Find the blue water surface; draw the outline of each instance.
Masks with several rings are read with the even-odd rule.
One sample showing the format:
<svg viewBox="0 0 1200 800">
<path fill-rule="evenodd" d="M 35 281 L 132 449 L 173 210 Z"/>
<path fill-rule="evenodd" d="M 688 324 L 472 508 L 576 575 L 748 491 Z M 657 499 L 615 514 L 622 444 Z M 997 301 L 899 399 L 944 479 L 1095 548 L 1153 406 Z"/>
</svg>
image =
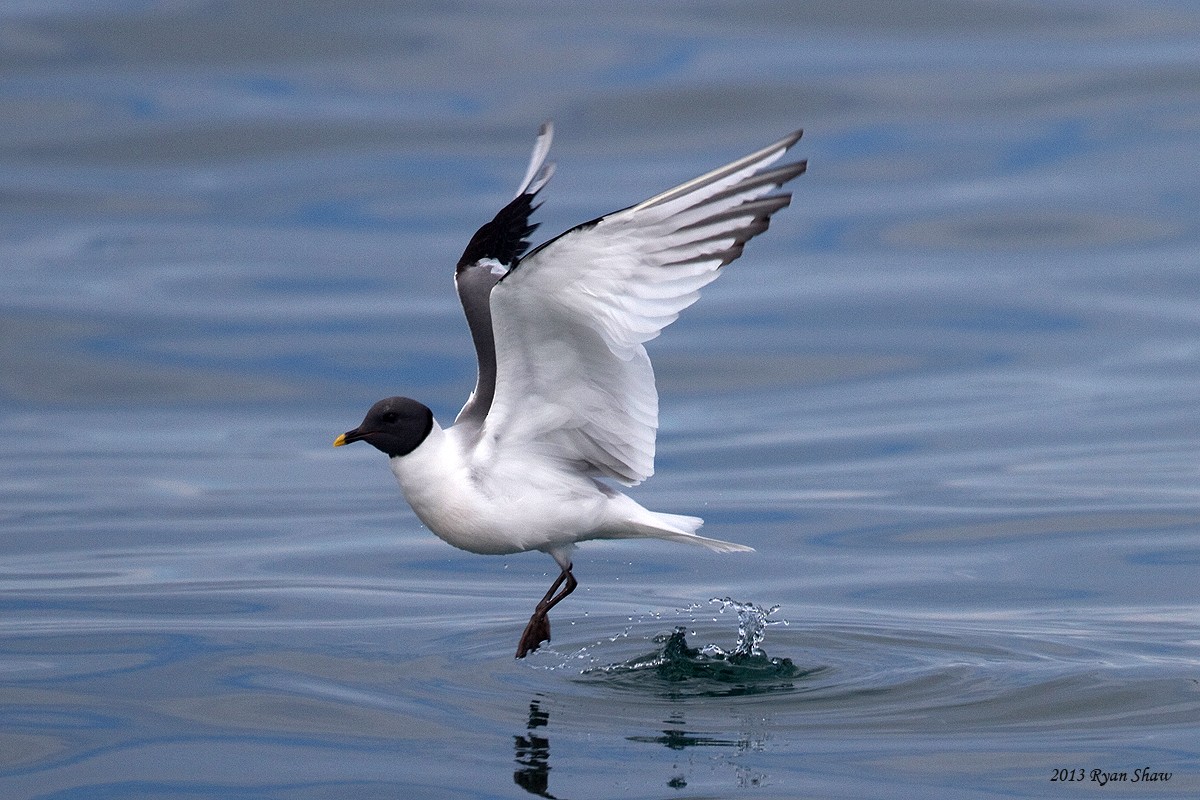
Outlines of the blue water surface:
<svg viewBox="0 0 1200 800">
<path fill-rule="evenodd" d="M 0 4 L 0 796 L 46 800 L 126 798 L 798 798 L 1195 797 L 1200 778 L 1200 8 L 1181 0 L 972 0 L 640 3 L 104 2 L 59 0 Z M 646 542 L 590 543 L 576 554 L 580 590 L 554 611 L 553 644 L 522 662 L 511 658 L 522 625 L 557 570 L 541 553 L 486 558 L 453 550 L 419 526 L 377 451 L 329 446 L 380 396 L 417 396 L 448 423 L 474 383 L 474 362 L 450 275 L 471 233 L 512 196 L 540 121 L 555 120 L 557 172 L 538 214 L 543 237 L 639 200 L 804 127 L 798 154 L 811 160 L 790 207 L 652 348 L 662 402 L 657 475 L 632 493 L 649 508 L 705 516 L 707 534 L 757 548 L 745 557 Z M 774 607 L 758 661 L 736 661 L 739 616 L 715 597 Z"/>
</svg>

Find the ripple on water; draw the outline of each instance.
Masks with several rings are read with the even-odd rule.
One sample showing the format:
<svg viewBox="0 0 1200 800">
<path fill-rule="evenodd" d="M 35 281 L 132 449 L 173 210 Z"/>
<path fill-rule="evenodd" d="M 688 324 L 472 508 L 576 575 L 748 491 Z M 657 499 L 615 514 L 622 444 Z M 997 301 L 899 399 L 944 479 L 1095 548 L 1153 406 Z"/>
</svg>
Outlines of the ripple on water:
<svg viewBox="0 0 1200 800">
<path fill-rule="evenodd" d="M 1191 723 L 1200 711 L 1200 681 L 1179 676 L 1197 667 L 1190 647 L 1154 647 L 1155 657 L 1146 656 L 1155 632 L 1099 615 L 1062 621 L 884 618 L 843 621 L 808 621 L 783 628 L 785 620 L 766 618 L 776 610 L 728 601 L 739 613 L 739 641 L 730 651 L 710 642 L 729 635 L 729 621 L 719 613 L 701 621 L 691 609 L 640 618 L 611 638 L 579 646 L 564 638 L 529 659 L 529 666 L 565 675 L 559 691 L 596 704 L 595 713 L 639 715 L 646 704 L 712 711 L 690 701 L 715 697 L 771 716 L 777 725 L 799 729 L 935 732 L 942 731 L 1049 731 L 1067 725 L 1080 732 Z M 617 622 L 593 618 L 582 629 Z M 781 625 L 767 636 L 768 625 Z"/>
</svg>

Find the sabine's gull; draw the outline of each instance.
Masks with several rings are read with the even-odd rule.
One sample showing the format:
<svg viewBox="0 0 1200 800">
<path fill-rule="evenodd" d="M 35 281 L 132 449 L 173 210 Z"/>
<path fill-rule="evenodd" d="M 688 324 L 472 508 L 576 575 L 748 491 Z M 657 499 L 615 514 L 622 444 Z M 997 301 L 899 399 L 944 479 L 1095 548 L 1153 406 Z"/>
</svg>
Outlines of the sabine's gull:
<svg viewBox="0 0 1200 800">
<path fill-rule="evenodd" d="M 534 612 L 519 641 L 517 659 L 551 639 L 548 612 L 576 588 L 571 556 L 577 542 L 595 539 L 653 538 L 699 545 L 718 552 L 751 551 L 750 547 L 697 535 L 701 518 L 650 511 L 604 481 L 633 486 L 652 475 L 659 407 L 653 371 L 643 343 L 659 335 L 742 250 L 746 242 L 767 229 L 771 215 L 788 205 L 792 196 L 781 187 L 805 171 L 806 160 L 775 165 L 802 136 L 799 130 L 760 150 L 632 206 L 574 227 L 528 252 L 534 200 L 553 175 L 554 163 L 546 161 L 554 130 L 548 121 L 541 127 L 527 171 L 513 200 L 473 236 L 456 266 L 455 283 L 478 357 L 477 385 L 451 426 L 442 429 L 426 405 L 400 396 L 375 402 L 359 426 L 337 437 L 335 447 L 364 440 L 384 453 L 406 499 L 422 523 L 448 544 L 477 554 L 508 554 L 540 549 L 554 558 L 561 570 Z"/>
</svg>

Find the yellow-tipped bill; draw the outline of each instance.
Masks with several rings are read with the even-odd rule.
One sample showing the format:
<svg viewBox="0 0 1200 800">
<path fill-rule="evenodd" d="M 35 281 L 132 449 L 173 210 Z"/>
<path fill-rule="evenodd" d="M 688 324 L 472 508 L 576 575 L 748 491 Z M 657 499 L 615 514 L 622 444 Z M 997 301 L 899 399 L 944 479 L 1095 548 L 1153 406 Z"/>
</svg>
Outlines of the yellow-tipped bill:
<svg viewBox="0 0 1200 800">
<path fill-rule="evenodd" d="M 334 447 L 342 446 L 347 444 L 346 437 L 344 433 L 338 436 L 335 440 L 333 444 Z"/>
</svg>

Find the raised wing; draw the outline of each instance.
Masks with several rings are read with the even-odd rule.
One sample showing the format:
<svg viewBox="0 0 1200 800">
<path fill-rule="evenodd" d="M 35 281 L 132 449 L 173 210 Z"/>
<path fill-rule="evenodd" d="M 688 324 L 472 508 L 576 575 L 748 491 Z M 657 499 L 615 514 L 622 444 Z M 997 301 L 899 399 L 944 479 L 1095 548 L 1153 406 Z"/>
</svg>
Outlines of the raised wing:
<svg viewBox="0 0 1200 800">
<path fill-rule="evenodd" d="M 532 201 L 553 175 L 554 164 L 545 162 L 553 137 L 553 126 L 548 121 L 541 126 L 526 173 L 514 197 L 492 220 L 481 227 L 471 239 L 456 267 L 455 283 L 471 333 L 478 360 L 477 384 L 454 423 L 481 427 L 491 404 L 495 385 L 496 363 L 489 298 L 497 281 L 512 268 L 529 246 L 527 238 L 539 225 L 529 223 L 530 216 L 537 207 Z"/>
<path fill-rule="evenodd" d="M 630 485 L 652 475 L 659 407 L 653 373 L 643 342 L 653 338 L 699 297 L 699 290 L 717 277 L 719 268 L 739 257 L 747 240 L 767 229 L 772 214 L 790 203 L 790 194 L 777 190 L 804 171 L 807 162 L 799 161 L 771 168 L 802 136 L 799 130 L 761 150 L 629 208 L 576 227 L 525 256 L 491 291 L 491 306 L 497 361 L 497 382 L 478 451 L 481 458 L 499 457 L 506 448 L 531 449 Z"/>
</svg>

